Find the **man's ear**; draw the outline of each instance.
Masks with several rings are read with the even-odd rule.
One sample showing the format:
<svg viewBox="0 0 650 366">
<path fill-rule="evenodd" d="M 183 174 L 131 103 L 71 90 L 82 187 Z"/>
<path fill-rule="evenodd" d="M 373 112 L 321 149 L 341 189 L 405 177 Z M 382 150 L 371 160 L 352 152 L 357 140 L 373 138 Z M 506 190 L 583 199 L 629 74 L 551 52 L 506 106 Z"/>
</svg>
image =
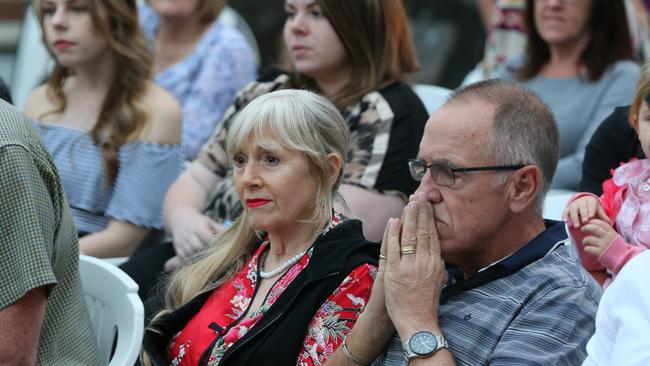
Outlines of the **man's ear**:
<svg viewBox="0 0 650 366">
<path fill-rule="evenodd" d="M 511 176 L 509 186 L 509 195 L 510 209 L 514 212 L 518 213 L 524 211 L 533 204 L 538 193 L 541 188 L 542 180 L 542 172 L 536 165 L 528 165 L 515 171 Z"/>
<path fill-rule="evenodd" d="M 330 185 L 333 185 L 342 173 L 341 168 L 343 163 L 342 159 L 339 155 L 331 152 L 328 156 L 328 160 L 330 168 L 328 179 Z"/>
</svg>

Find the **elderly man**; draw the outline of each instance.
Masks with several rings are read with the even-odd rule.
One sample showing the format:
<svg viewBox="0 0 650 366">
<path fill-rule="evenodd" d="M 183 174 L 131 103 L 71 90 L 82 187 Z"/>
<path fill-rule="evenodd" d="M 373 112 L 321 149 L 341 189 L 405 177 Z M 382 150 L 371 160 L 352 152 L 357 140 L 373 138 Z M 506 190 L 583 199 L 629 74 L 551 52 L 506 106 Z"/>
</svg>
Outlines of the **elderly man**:
<svg viewBox="0 0 650 366">
<path fill-rule="evenodd" d="M 350 334 L 329 362 L 335 365 L 367 365 L 378 356 L 373 365 L 579 365 L 586 356 L 585 346 L 593 331 L 600 289 L 590 276 L 581 268 L 570 251 L 563 222 L 544 221 L 541 216 L 543 200 L 552 180 L 558 158 L 558 133 L 551 113 L 537 96 L 510 82 L 490 80 L 459 89 L 427 122 L 417 159 L 410 162 L 411 175 L 422 182 L 400 218 L 390 220 L 384 235 L 380 268 L 370 301 Z M 444 269 L 446 263 L 457 268 L 458 276 Z"/>
<path fill-rule="evenodd" d="M 40 138 L 20 112 L 0 99 L 0 365 L 98 365 L 95 342 L 79 279 L 77 235 L 54 164 Z"/>
</svg>

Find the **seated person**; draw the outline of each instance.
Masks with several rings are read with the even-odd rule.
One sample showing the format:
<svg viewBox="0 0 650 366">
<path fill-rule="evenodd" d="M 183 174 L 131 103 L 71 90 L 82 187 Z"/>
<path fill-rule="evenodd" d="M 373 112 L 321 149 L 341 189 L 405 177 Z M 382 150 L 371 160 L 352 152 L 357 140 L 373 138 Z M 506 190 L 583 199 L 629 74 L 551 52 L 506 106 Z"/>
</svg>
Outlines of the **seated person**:
<svg viewBox="0 0 650 366">
<path fill-rule="evenodd" d="M 47 84 L 36 89 L 29 98 L 26 107 L 26 114 L 38 120 L 36 125 L 51 153 L 59 171 L 80 239 L 80 250 L 85 254 L 101 257 L 129 256 L 149 230 L 162 227 L 162 201 L 169 186 L 178 175 L 182 162 L 180 109 L 173 97 L 150 81 L 151 60 L 137 21 L 135 0 L 87 0 L 72 2 L 37 0 L 34 6 L 44 34 L 44 42 L 57 63 Z"/>
<path fill-rule="evenodd" d="M 604 120 L 593 135 L 586 148 L 582 169 L 582 179 L 580 183 L 580 190 L 598 195 L 603 194 L 603 182 L 612 177 L 612 171 L 633 158 L 644 159 L 646 156 L 640 143 L 637 131 L 633 128 L 632 117 L 636 118 L 637 123 L 645 117 L 638 115 L 642 104 L 647 104 L 644 100 L 645 96 L 650 90 L 650 64 L 645 64 L 642 70 L 641 77 L 631 106 L 621 107 L 616 108 L 613 113 Z"/>
<path fill-rule="evenodd" d="M 81 285 L 78 267 L 79 255 L 76 231 L 66 204 L 64 193 L 54 164 L 38 134 L 17 109 L 0 100 L 0 225 L 1 229 L 0 244 L 0 365 L 100 365 L 97 356 L 97 348 Z"/>
<path fill-rule="evenodd" d="M 639 77 L 639 66 L 633 61 L 633 49 L 625 12 L 624 0 L 539 1 L 527 0 L 526 15 L 528 33 L 527 50 L 525 55 L 513 59 L 494 73 L 495 77 L 519 81 L 539 95 L 549 106 L 555 117 L 560 134 L 560 158 L 552 187 L 558 189 L 577 190 L 586 146 L 599 124 L 615 107 L 628 104 L 633 96 L 635 84 Z"/>
<path fill-rule="evenodd" d="M 232 221 L 240 215 L 242 207 L 234 189 L 225 140 L 235 116 L 251 99 L 275 90 L 310 87 L 333 102 L 344 117 L 350 131 L 350 142 L 345 153 L 346 165 L 340 190 L 351 216 L 363 220 L 364 235 L 371 240 L 379 240 L 388 217 L 400 213 L 409 195 L 414 192 L 417 184 L 408 174 L 406 160 L 415 156 L 427 116 L 424 106 L 408 85 L 399 80 L 407 73 L 416 70 L 417 64 L 402 0 L 372 0 L 361 2 L 329 0 L 287 0 L 285 6 L 288 16 L 284 29 L 284 40 L 291 57 L 291 72 L 276 71 L 240 92 L 221 123 L 199 155 L 173 184 L 166 196 L 164 207 L 165 227 L 173 238 L 173 244 L 154 246 L 150 251 L 140 253 L 122 267 L 141 287 L 140 295 L 145 295 L 168 259 L 168 270 L 176 267 L 181 261 L 207 244 L 215 233 L 223 231 L 223 221 Z M 391 21 L 376 19 L 375 14 L 390 14 Z"/>
<path fill-rule="evenodd" d="M 379 355 L 373 365 L 579 365 L 586 356 L 585 345 L 594 331 L 594 320 L 601 290 L 593 279 L 584 271 L 571 254 L 563 222 L 543 220 L 541 214 L 545 195 L 550 186 L 559 155 L 558 134 L 551 112 L 536 95 L 511 82 L 490 80 L 470 85 L 454 92 L 449 100 L 427 122 L 417 159 L 410 162 L 411 174 L 422 182 L 406 208 L 402 219 L 390 219 L 383 241 L 378 273 L 369 302 L 353 329 L 327 365 L 348 365 L 369 364 Z M 445 264 L 457 266 L 458 275 L 445 273 Z"/>
<path fill-rule="evenodd" d="M 571 198 L 563 214 L 575 243 L 583 266 L 590 271 L 606 270 L 614 278 L 631 258 L 650 248 L 650 236 L 648 235 L 650 206 L 647 202 L 650 197 L 650 159 L 633 159 L 617 167 L 606 181 L 602 184 L 603 192 L 601 198 L 591 193 L 578 193 Z M 650 70 L 646 67 L 637 87 L 637 91 L 631 109 L 636 112 L 630 116 L 630 125 L 636 133 L 638 144 L 647 157 L 650 147 Z"/>
<path fill-rule="evenodd" d="M 237 92 L 257 76 L 254 54 L 243 35 L 236 29 L 218 20 L 219 15 L 227 0 L 202 0 L 182 1 L 150 0 L 145 4 L 141 5 L 138 10 L 143 31 L 149 39 L 154 50 L 153 69 L 155 82 L 168 91 L 181 103 L 183 114 L 183 126 L 182 141 L 185 160 L 193 160 L 220 120 L 227 107 L 232 103 Z"/>
<path fill-rule="evenodd" d="M 648 334 L 650 330 L 650 319 L 647 314 L 650 307 L 650 293 L 647 289 L 647 280 L 650 276 L 650 252 L 646 251 L 630 260 L 619 274 L 616 279 L 606 290 L 601 299 L 596 317 L 596 331 L 587 344 L 587 357 L 582 366 L 607 366 L 611 365 L 646 366 L 650 364 L 650 344 Z"/>
<path fill-rule="evenodd" d="M 368 301 L 375 273 L 379 246 L 364 239 L 359 221 L 345 218 L 333 208 L 342 179 L 348 142 L 348 127 L 333 104 L 314 93 L 298 90 L 280 90 L 256 98 L 237 115 L 228 134 L 226 148 L 234 169 L 233 182 L 245 209 L 232 226 L 214 238 L 213 242 L 172 275 L 166 289 L 166 309 L 158 314 L 146 331 L 143 344 L 145 365 L 194 365 L 201 364 L 264 365 L 270 362 L 274 365 L 320 365 L 339 346 Z"/>
</svg>

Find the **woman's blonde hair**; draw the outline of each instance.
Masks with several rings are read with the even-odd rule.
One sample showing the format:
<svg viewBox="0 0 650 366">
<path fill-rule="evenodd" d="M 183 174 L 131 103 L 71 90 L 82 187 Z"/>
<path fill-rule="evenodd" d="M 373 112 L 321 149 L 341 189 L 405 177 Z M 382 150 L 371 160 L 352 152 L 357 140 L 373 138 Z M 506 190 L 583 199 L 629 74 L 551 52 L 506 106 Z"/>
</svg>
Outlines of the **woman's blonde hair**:
<svg viewBox="0 0 650 366">
<path fill-rule="evenodd" d="M 644 101 L 650 105 L 650 63 L 647 63 L 642 67 L 641 76 L 637 83 L 635 95 L 629 111 L 629 121 L 633 128 L 635 128 L 638 132 L 638 116 L 641 106 Z"/>
<path fill-rule="evenodd" d="M 149 118 L 149 113 L 142 100 L 151 72 L 152 58 L 138 22 L 136 0 L 85 0 L 95 27 L 106 41 L 114 59 L 114 76 L 101 106 L 96 123 L 90 133 L 96 145 L 101 148 L 106 176 L 109 183 L 113 183 L 119 170 L 119 148 L 142 130 Z M 63 88 L 67 79 L 72 75 L 71 70 L 57 63 L 52 72 L 47 83 L 48 96 L 54 100 L 56 108 L 39 117 L 65 111 L 67 103 Z M 40 25 L 44 30 L 44 15 L 42 7 L 42 0 L 34 0 L 34 6 Z M 48 44 L 45 30 L 43 36 L 44 44 Z M 54 54 L 49 50 L 55 60 Z"/>
<path fill-rule="evenodd" d="M 338 188 L 341 182 L 349 135 L 347 125 L 334 105 L 323 97 L 305 90 L 280 90 L 257 97 L 240 112 L 236 116 L 231 125 L 227 140 L 227 148 L 231 156 L 239 151 L 252 139 L 262 144 L 271 140 L 281 144 L 288 149 L 301 152 L 307 161 L 311 172 L 318 182 L 317 193 L 313 205 L 313 216 L 306 219 L 311 222 L 321 222 L 329 219 Z M 259 245 L 261 239 L 251 226 L 245 209 L 241 216 L 235 220 L 234 224 L 220 235 L 216 236 L 211 244 L 202 251 L 191 258 L 189 262 L 171 276 L 167 284 L 166 293 L 166 309 L 155 317 L 152 326 L 155 330 L 155 321 L 159 316 L 185 304 L 198 295 L 217 288 L 239 271 Z M 332 153 L 338 155 L 342 163 L 338 172 L 336 181 L 331 184 L 332 166 L 329 157 Z"/>
</svg>

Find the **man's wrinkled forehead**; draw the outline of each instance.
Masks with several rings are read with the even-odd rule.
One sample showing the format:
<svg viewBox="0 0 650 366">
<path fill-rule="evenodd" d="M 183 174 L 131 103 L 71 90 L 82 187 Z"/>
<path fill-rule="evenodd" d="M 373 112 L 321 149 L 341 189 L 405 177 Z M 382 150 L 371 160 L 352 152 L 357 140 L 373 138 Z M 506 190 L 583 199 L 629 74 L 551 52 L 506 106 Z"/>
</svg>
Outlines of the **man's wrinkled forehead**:
<svg viewBox="0 0 650 366">
<path fill-rule="evenodd" d="M 430 117 L 426 124 L 418 155 L 426 161 L 433 159 L 444 159 L 458 155 L 464 155 L 469 152 L 482 153 L 491 129 L 495 106 L 477 99 L 472 100 L 452 101 L 445 104 Z"/>
</svg>

